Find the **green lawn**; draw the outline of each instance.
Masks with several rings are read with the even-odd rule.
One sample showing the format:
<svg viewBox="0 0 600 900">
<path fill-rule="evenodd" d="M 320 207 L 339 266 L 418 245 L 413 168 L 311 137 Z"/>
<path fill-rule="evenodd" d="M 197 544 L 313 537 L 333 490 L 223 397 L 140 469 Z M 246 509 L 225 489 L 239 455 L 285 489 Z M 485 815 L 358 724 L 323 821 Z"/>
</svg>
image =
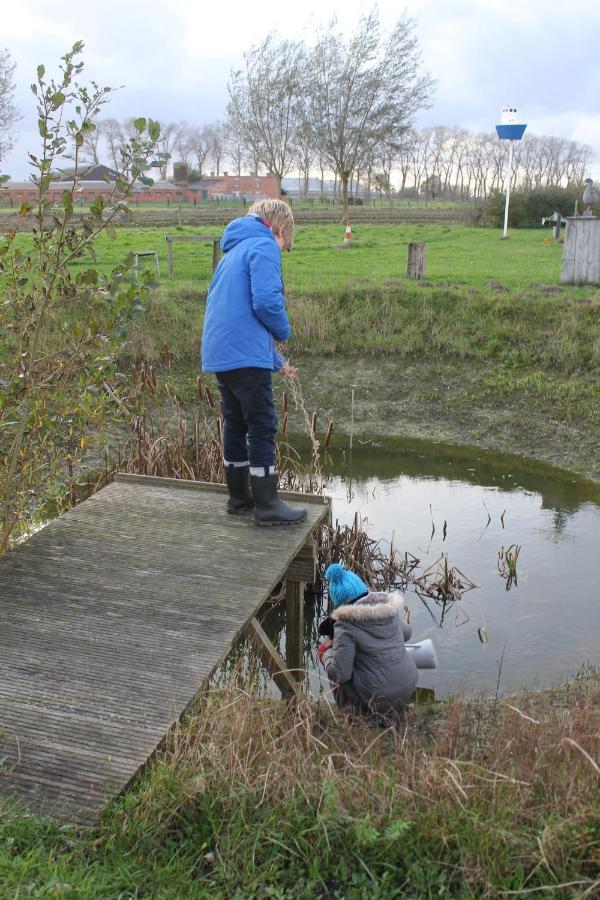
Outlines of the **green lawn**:
<svg viewBox="0 0 600 900">
<path fill-rule="evenodd" d="M 485 288 L 492 279 L 512 290 L 543 284 L 559 284 L 562 245 L 547 241 L 551 232 L 541 229 L 513 230 L 508 241 L 501 240 L 501 230 L 439 225 L 354 225 L 351 247 L 343 247 L 344 226 L 307 225 L 297 227 L 293 252 L 284 255 L 283 266 L 286 289 L 292 295 L 344 287 L 356 283 L 384 286 L 405 277 L 408 242 L 421 241 L 426 242 L 426 279 L 435 286 L 463 282 L 465 287 Z M 159 253 L 162 281 L 168 283 L 166 234 L 221 234 L 221 229 L 215 226 L 183 227 L 171 228 L 119 228 L 112 242 L 105 234 L 96 243 L 98 266 L 105 271 L 123 259 L 126 254 L 138 250 L 155 250 Z M 191 282 L 201 291 L 207 289 L 211 275 L 212 245 L 184 244 L 174 246 L 174 283 Z M 74 268 L 88 267 L 88 259 L 82 259 Z M 25 234 L 21 239 L 25 246 L 32 240 Z"/>
</svg>

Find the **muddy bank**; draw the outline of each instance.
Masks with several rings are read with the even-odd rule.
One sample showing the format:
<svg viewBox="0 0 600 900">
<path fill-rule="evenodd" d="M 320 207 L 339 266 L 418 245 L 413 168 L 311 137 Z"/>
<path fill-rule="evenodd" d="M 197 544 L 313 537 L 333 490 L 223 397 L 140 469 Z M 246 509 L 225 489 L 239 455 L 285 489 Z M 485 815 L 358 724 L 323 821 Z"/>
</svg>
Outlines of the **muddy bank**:
<svg viewBox="0 0 600 900">
<path fill-rule="evenodd" d="M 487 366 L 445 360 L 438 364 L 401 359 L 369 360 L 310 356 L 293 359 L 299 368 L 301 387 L 307 409 L 318 411 L 322 431 L 328 419 L 333 419 L 336 433 L 349 433 L 351 413 L 351 385 L 355 387 L 354 434 L 376 434 L 422 438 L 495 450 L 553 464 L 600 482 L 600 424 L 598 418 L 579 417 L 576 404 L 559 406 L 551 397 L 534 396 L 524 391 L 504 390 L 496 373 Z M 303 417 L 290 405 L 290 428 L 302 431 Z M 281 393 L 282 383 L 276 378 L 277 392 Z"/>
</svg>

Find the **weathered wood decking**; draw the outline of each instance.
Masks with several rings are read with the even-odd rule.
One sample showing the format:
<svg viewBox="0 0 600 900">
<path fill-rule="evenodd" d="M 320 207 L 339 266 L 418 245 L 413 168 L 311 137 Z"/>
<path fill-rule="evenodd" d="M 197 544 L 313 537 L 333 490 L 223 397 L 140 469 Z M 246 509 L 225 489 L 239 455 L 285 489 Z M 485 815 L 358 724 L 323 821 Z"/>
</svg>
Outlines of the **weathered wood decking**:
<svg viewBox="0 0 600 900">
<path fill-rule="evenodd" d="M 0 561 L 0 761 L 0 798 L 14 796 L 31 803 L 34 810 L 85 824 L 93 821 L 108 800 L 123 790 L 196 695 L 299 552 L 316 525 L 326 517 L 329 508 L 318 498 L 300 498 L 308 513 L 306 523 L 288 528 L 256 528 L 248 516 L 227 516 L 223 487 L 166 479 L 119 476 L 117 480 L 45 528 Z"/>
</svg>

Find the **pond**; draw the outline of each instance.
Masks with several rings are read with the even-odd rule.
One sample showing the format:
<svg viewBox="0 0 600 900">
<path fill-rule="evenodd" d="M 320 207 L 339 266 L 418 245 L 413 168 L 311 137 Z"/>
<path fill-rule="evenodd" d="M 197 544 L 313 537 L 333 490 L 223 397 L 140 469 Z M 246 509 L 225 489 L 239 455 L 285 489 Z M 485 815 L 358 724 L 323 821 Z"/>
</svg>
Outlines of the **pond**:
<svg viewBox="0 0 600 900">
<path fill-rule="evenodd" d="M 389 548 L 390 541 L 399 553 L 409 552 L 420 560 L 417 575 L 446 553 L 449 566 L 455 566 L 478 586 L 444 607 L 408 588 L 406 593 L 414 639 L 433 638 L 440 666 L 434 671 L 420 670 L 419 685 L 435 689 L 436 699 L 452 694 L 505 693 L 524 687 L 545 687 L 575 674 L 583 665 L 600 663 L 600 487 L 552 467 L 484 451 L 430 442 L 379 437 L 361 438 L 350 453 L 347 438 L 331 447 L 327 491 L 332 497 L 332 519 L 350 525 L 357 511 L 366 521 L 367 532 Z M 311 694 L 328 693 L 328 682 L 315 657 L 318 620 L 324 613 L 316 599 L 306 604 L 305 638 L 307 667 Z M 267 611 L 263 618 L 265 627 L 284 654 L 285 607 L 278 605 Z M 498 552 L 518 544 L 517 578 L 512 584 L 500 575 Z"/>
</svg>

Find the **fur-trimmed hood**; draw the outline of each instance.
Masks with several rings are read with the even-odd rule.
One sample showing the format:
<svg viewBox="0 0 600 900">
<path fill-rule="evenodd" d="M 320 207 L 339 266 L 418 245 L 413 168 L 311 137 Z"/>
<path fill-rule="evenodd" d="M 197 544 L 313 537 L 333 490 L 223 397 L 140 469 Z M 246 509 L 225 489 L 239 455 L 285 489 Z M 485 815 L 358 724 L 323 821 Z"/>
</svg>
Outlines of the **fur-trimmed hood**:
<svg viewBox="0 0 600 900">
<path fill-rule="evenodd" d="M 360 625 L 372 625 L 389 621 L 396 616 L 401 616 L 404 606 L 404 597 L 400 591 L 394 591 L 390 593 L 384 592 L 370 592 L 364 597 L 357 600 L 353 603 L 340 606 L 331 613 L 331 618 L 336 622 L 348 622 Z"/>
</svg>

